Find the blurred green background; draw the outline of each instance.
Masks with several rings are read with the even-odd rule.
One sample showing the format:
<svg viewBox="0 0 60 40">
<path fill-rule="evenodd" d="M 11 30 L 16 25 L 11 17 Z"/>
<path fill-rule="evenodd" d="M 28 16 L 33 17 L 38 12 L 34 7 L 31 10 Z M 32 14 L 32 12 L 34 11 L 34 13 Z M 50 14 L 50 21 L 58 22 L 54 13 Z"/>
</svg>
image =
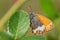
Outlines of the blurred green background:
<svg viewBox="0 0 60 40">
<path fill-rule="evenodd" d="M 41 12 L 40 13 L 42 12 L 42 14 L 51 19 L 54 24 L 54 29 L 53 30 L 48 32 L 45 34 L 43 35 L 46 36 L 47 40 L 60 40 L 60 0 L 30 0 L 23 5 L 22 6 L 21 8 L 18 8 L 24 10 L 28 12 L 31 10 L 27 7 L 31 6 L 31 7 L 35 13 Z M 13 0 L 0 0 L 0 20 L 11 7 L 14 3 Z M 28 35 L 28 34 L 27 33 L 27 35 Z"/>
</svg>

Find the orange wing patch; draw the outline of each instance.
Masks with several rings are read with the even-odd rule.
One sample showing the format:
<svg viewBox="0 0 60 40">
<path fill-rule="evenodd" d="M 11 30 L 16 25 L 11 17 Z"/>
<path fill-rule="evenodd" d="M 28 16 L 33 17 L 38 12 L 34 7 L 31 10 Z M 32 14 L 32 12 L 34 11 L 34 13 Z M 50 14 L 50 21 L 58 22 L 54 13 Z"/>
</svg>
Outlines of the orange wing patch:
<svg viewBox="0 0 60 40">
<path fill-rule="evenodd" d="M 42 21 L 42 22 L 46 27 L 45 31 L 48 31 L 53 29 L 53 25 L 52 21 L 45 17 L 45 16 L 39 14 L 35 14 L 39 17 L 37 18 Z"/>
</svg>

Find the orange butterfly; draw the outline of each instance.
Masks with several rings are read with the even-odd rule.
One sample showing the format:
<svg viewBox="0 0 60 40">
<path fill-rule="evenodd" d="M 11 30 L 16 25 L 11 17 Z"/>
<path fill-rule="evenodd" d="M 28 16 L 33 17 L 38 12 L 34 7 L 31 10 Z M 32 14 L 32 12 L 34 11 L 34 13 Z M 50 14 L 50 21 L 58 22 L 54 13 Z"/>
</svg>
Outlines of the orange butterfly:
<svg viewBox="0 0 60 40">
<path fill-rule="evenodd" d="M 29 13 L 30 19 L 30 24 L 31 22 L 30 26 L 32 27 L 32 30 L 34 34 L 39 33 L 40 34 L 45 32 L 48 31 L 52 30 L 54 26 L 51 20 L 42 15 L 38 13 L 36 13 L 36 14 L 31 12 Z"/>
<path fill-rule="evenodd" d="M 51 20 L 44 16 L 38 13 L 36 13 L 32 12 L 32 10 L 31 6 L 27 7 L 31 10 L 29 14 L 30 18 L 30 25 L 34 34 L 39 34 L 37 33 L 42 34 L 45 32 L 52 30 L 54 27 L 53 22 Z"/>
</svg>

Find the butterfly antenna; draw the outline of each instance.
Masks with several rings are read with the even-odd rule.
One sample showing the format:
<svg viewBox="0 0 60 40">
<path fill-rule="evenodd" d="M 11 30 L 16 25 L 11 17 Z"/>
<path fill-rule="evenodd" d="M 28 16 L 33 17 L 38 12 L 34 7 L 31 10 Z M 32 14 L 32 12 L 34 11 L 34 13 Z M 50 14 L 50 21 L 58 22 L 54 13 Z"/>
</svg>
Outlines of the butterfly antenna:
<svg viewBox="0 0 60 40">
<path fill-rule="evenodd" d="M 33 12 L 32 7 L 30 5 L 26 8 L 30 11 L 28 12 Z"/>
<path fill-rule="evenodd" d="M 30 15 L 35 15 L 31 6 L 27 7 L 30 9 L 29 14 Z"/>
<path fill-rule="evenodd" d="M 31 12 L 33 12 L 32 8 L 33 7 L 29 6 Z"/>
<path fill-rule="evenodd" d="M 28 14 L 30 15 L 34 15 L 33 9 L 32 9 L 31 5 L 27 5 L 29 6 L 25 8 L 29 9 L 28 10 Z"/>
</svg>

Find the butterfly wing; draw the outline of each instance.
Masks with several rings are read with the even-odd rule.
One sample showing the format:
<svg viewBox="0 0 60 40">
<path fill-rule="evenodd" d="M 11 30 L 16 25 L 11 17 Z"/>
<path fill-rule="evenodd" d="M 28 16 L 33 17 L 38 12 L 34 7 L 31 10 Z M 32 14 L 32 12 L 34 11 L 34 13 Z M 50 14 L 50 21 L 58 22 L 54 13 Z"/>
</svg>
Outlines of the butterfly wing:
<svg viewBox="0 0 60 40">
<path fill-rule="evenodd" d="M 31 13 L 29 14 L 30 18 L 30 23 L 32 24 L 30 24 L 32 28 L 34 33 L 40 32 L 39 33 L 44 31 L 45 29 L 45 25 L 43 25 L 43 24 L 34 13 Z"/>
<path fill-rule="evenodd" d="M 39 21 L 40 19 L 45 26 L 46 28 L 45 32 L 46 31 L 52 30 L 54 25 L 53 24 L 51 20 L 42 15 L 38 14 L 35 15 L 39 18 Z"/>
</svg>

